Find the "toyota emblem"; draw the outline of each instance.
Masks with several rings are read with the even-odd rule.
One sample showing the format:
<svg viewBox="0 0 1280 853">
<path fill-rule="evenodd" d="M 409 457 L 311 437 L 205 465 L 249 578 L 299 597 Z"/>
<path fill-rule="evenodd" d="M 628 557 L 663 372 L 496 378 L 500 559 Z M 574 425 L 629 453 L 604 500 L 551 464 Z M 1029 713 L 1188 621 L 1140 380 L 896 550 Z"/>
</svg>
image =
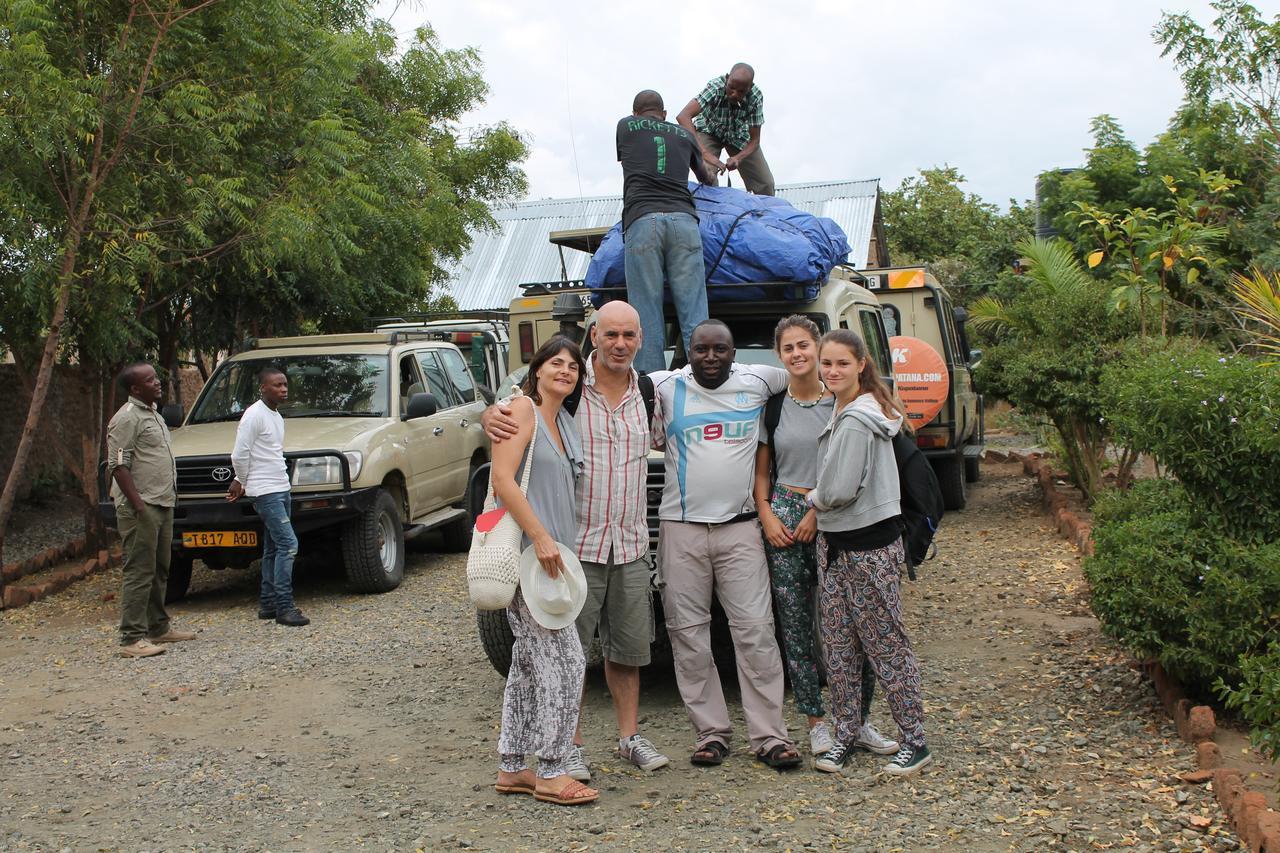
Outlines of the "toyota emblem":
<svg viewBox="0 0 1280 853">
<path fill-rule="evenodd" d="M 233 475 L 232 469 L 228 467 L 222 466 L 213 469 L 211 473 L 212 478 L 218 482 L 225 482 L 231 479 Z"/>
</svg>

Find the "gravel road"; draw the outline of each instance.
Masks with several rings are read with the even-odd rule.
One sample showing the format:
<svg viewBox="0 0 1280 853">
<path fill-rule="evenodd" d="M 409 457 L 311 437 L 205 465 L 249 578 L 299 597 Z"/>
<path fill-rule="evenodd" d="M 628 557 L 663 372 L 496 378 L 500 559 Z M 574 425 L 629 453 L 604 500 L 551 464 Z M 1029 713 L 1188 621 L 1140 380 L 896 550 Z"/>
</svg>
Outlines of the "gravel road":
<svg viewBox="0 0 1280 853">
<path fill-rule="evenodd" d="M 592 671 L 584 726 L 601 801 L 575 811 L 493 793 L 502 680 L 491 670 L 476 638 L 459 555 L 412 553 L 405 582 L 396 592 L 375 598 L 347 594 L 338 579 L 315 572 L 299 578 L 299 602 L 314 621 L 308 629 L 287 629 L 255 619 L 255 579 L 244 573 L 199 573 L 189 600 L 173 608 L 176 624 L 201 635 L 158 658 L 134 662 L 114 657 L 115 572 L 93 577 L 52 599 L 0 615 L 0 848 L 11 850 L 667 849 L 1072 850 L 1118 847 L 1136 850 L 1234 850 L 1238 847 L 1205 788 L 1182 785 L 1175 775 L 1193 768 L 1194 756 L 1159 711 L 1150 688 L 1089 616 L 1077 554 L 1043 523 L 1032 483 L 1010 465 L 990 465 L 971 491 L 969 509 L 944 521 L 939 558 L 923 567 L 920 582 L 904 585 L 908 623 L 922 661 L 933 766 L 909 781 L 876 778 L 882 759 L 863 754 L 838 778 L 806 769 L 782 776 L 754 762 L 742 740 L 721 768 L 693 768 L 686 760 L 693 741 L 670 672 L 645 671 L 641 710 L 644 730 L 673 758 L 672 767 L 647 775 L 612 755 L 613 719 L 601 673 Z M 883 703 L 876 701 L 875 721 L 884 733 L 893 730 Z M 791 731 L 800 737 L 804 718 L 789 706 Z"/>
</svg>

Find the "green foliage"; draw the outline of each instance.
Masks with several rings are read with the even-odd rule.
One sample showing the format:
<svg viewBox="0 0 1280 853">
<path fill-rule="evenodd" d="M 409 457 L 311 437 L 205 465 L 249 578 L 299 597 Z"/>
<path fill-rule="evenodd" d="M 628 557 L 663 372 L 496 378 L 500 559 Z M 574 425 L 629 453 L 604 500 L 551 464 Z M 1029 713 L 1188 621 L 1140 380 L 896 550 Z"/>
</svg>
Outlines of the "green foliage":
<svg viewBox="0 0 1280 853">
<path fill-rule="evenodd" d="M 1009 302 L 987 297 L 970 306 L 970 325 L 988 339 L 976 376 L 985 393 L 1005 399 L 1026 414 L 1043 416 L 1053 424 L 1067 452 L 1065 461 L 1075 484 L 1091 499 L 1100 485 L 1108 435 L 1102 417 L 1099 383 L 1102 369 L 1132 329 L 1131 318 L 1107 311 L 1107 286 L 1090 277 L 1075 258 L 1067 242 L 1038 240 L 1020 242 L 1017 249 L 1030 261 L 1023 289 Z"/>
<path fill-rule="evenodd" d="M 1240 663 L 1241 676 L 1239 685 L 1233 688 L 1220 678 L 1215 685 L 1228 707 L 1237 710 L 1251 727 L 1253 745 L 1272 761 L 1280 761 L 1280 639 L 1271 643 L 1267 651 L 1243 656 Z"/>
<path fill-rule="evenodd" d="M 939 281 L 952 288 L 961 303 L 983 291 L 1005 271 L 1009 270 L 1018 256 L 1014 244 L 1032 235 L 1034 214 L 1031 208 L 1011 201 L 1009 213 L 1001 214 L 995 206 L 962 189 L 965 178 L 955 167 L 921 169 L 918 177 L 906 178 L 898 189 L 881 196 L 891 261 L 896 265 L 927 264 Z"/>
<path fill-rule="evenodd" d="M 1218 679 L 1236 685 L 1242 676 L 1242 662 L 1259 652 L 1280 627 L 1280 544 L 1249 545 L 1200 524 L 1206 515 L 1193 493 L 1179 483 L 1159 480 L 1138 482 L 1132 489 L 1107 491 L 1094 505 L 1094 555 L 1086 560 L 1084 569 L 1092 587 L 1092 606 L 1107 633 L 1118 638 L 1137 655 L 1158 658 L 1165 668 L 1193 689 L 1206 692 Z"/>
<path fill-rule="evenodd" d="M 227 347 L 250 327 L 261 333 L 292 331 L 305 321 L 336 328 L 368 313 L 411 310 L 429 303 L 448 263 L 466 251 L 469 229 L 492 226 L 488 205 L 523 193 L 525 144 L 503 124 L 460 134 L 456 122 L 487 95 L 476 51 L 445 49 L 430 29 L 419 30 L 402 53 L 388 24 L 371 19 L 365 0 L 223 0 L 156 7 L 145 15 L 131 2 L 84 3 L 79 0 L 29 0 L 0 3 L 0 81 L 7 103 L 0 111 L 0 154 L 7 166 L 0 187 L 0 298 L 7 308 L 2 333 L 9 347 L 30 353 L 50 322 L 59 267 L 78 239 L 65 355 L 111 362 L 156 347 L 167 360 L 181 344 L 197 343 L 207 350 Z"/>
<path fill-rule="evenodd" d="M 1106 420 L 1117 439 L 1129 447 L 1153 457 L 1183 484 L 1203 514 L 1197 527 L 1216 530 L 1250 544 L 1272 540 L 1280 528 L 1280 411 L 1280 373 L 1243 356 L 1224 355 L 1211 348 L 1178 339 L 1135 343 L 1101 374 L 1102 403 Z"/>
</svg>

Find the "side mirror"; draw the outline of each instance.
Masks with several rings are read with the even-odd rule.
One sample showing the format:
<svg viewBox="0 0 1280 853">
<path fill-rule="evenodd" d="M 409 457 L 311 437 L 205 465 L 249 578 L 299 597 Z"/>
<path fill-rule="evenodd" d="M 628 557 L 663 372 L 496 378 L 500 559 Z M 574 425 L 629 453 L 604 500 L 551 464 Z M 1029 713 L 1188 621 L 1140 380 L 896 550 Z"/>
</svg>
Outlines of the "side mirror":
<svg viewBox="0 0 1280 853">
<path fill-rule="evenodd" d="M 477 384 L 477 390 L 481 397 L 487 405 L 492 405 L 496 400 L 496 393 L 486 385 L 482 384 Z"/>
<path fill-rule="evenodd" d="M 408 420 L 432 416 L 439 410 L 438 400 L 431 393 L 414 393 L 409 400 L 405 417 Z"/>
<path fill-rule="evenodd" d="M 161 410 L 161 416 L 166 425 L 171 429 L 175 429 L 181 426 L 184 416 L 184 411 L 182 406 L 178 404 L 167 404 Z"/>
</svg>

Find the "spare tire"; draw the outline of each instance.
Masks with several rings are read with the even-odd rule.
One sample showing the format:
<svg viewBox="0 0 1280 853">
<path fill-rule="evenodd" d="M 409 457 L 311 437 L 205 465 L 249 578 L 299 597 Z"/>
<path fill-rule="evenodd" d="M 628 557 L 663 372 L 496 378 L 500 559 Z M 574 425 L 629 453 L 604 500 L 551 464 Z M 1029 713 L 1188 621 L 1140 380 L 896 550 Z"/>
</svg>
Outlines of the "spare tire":
<svg viewBox="0 0 1280 853">
<path fill-rule="evenodd" d="M 490 662 L 496 671 L 505 678 L 508 674 L 512 660 L 512 651 L 514 639 L 507 616 L 507 611 L 503 610 L 477 610 L 477 628 L 482 646 Z"/>
</svg>

